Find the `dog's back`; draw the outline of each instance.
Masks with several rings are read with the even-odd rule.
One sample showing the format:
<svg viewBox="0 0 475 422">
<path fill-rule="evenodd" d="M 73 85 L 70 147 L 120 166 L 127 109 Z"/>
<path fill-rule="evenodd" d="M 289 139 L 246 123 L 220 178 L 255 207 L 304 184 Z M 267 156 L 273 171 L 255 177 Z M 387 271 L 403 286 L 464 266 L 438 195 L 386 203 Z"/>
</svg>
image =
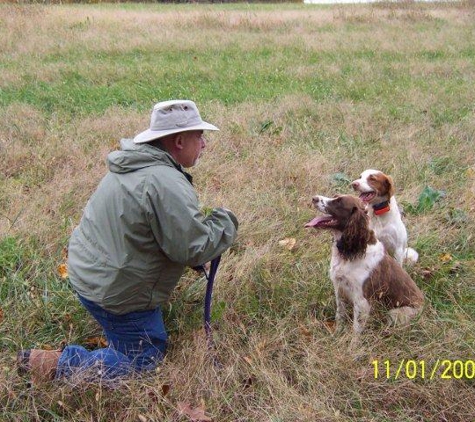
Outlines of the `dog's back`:
<svg viewBox="0 0 475 422">
<path fill-rule="evenodd" d="M 363 285 L 363 295 L 369 301 L 376 301 L 380 302 L 389 309 L 408 306 L 413 307 L 420 307 L 424 300 L 423 294 L 406 271 L 395 262 L 393 258 L 386 254 L 383 258 L 373 270 Z"/>
</svg>

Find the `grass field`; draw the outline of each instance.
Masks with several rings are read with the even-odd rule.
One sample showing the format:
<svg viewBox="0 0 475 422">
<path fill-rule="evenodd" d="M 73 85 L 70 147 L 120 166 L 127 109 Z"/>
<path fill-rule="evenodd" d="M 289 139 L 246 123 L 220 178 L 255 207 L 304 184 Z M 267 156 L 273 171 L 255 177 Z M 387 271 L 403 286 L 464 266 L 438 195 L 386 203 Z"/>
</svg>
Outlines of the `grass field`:
<svg viewBox="0 0 475 422">
<path fill-rule="evenodd" d="M 469 2 L 448 4 L 381 4 L 353 6 L 257 5 L 182 5 L 0 6 L 0 404 L 2 421 L 302 421 L 475 421 L 474 381 L 475 299 L 475 6 Z M 58 347 L 67 343 L 89 344 L 102 333 L 81 307 L 57 269 L 64 261 L 64 249 L 90 194 L 106 171 L 105 156 L 127 138 L 148 127 L 151 108 L 156 101 L 185 97 L 197 102 L 203 117 L 222 129 L 210 135 L 205 156 L 192 172 L 204 207 L 224 206 L 233 210 L 241 221 L 238 242 L 223 257 L 215 288 L 213 314 L 216 355 L 223 366 L 215 368 L 206 346 L 201 319 L 205 282 L 191 271 L 185 275 L 164 315 L 171 339 L 170 353 L 155 375 L 121 383 L 117 389 L 81 383 L 55 383 L 35 390 L 16 374 L 15 353 L 20 347 Z M 313 194 L 350 193 L 349 183 L 368 167 L 383 170 L 395 178 L 399 203 L 404 206 L 410 245 L 420 252 L 419 263 L 409 271 L 428 299 L 422 317 L 407 330 L 387 327 L 375 318 L 356 349 L 349 348 L 352 333 L 333 334 L 334 294 L 328 275 L 331 235 L 313 235 L 302 227 L 314 214 L 309 202 Z M 430 373 L 438 360 L 469 361 L 461 373 L 459 364 Z M 379 361 L 379 375 L 376 379 L 373 361 Z M 388 380 L 385 360 L 391 366 Z"/>
</svg>

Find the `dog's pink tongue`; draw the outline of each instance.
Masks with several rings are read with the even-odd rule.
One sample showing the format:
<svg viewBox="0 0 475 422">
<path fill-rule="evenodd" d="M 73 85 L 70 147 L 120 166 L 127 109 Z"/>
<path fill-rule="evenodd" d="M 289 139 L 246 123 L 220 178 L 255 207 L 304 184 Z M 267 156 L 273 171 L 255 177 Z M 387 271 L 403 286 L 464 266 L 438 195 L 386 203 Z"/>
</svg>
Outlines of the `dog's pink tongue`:
<svg viewBox="0 0 475 422">
<path fill-rule="evenodd" d="M 360 199 L 366 202 L 367 201 L 371 200 L 373 198 L 374 194 L 373 192 L 365 192 L 367 193 L 363 193 L 360 195 Z"/>
<path fill-rule="evenodd" d="M 304 228 L 314 227 L 318 226 L 318 224 L 324 221 L 328 221 L 328 217 L 316 217 L 312 219 L 312 220 L 305 224 Z"/>
</svg>

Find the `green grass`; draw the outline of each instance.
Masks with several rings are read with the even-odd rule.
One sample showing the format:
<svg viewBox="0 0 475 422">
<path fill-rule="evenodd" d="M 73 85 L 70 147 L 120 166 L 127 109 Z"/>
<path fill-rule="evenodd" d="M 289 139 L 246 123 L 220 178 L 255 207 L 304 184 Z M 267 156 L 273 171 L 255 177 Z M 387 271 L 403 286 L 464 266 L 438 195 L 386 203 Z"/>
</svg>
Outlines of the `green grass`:
<svg viewBox="0 0 475 422">
<path fill-rule="evenodd" d="M 441 82 L 438 77 L 423 75 L 410 78 L 403 70 L 394 71 L 394 66 L 404 64 L 409 58 L 401 56 L 396 58 L 393 54 L 380 54 L 371 50 L 355 53 L 342 51 L 340 55 L 315 53 L 306 57 L 306 51 L 295 47 L 282 49 L 265 47 L 245 52 L 237 46 L 232 46 L 223 52 L 207 51 L 197 54 L 193 51 L 162 52 L 158 51 L 135 51 L 123 53 L 91 53 L 87 51 L 46 58 L 42 66 L 47 67 L 62 64 L 56 81 L 40 81 L 35 73 L 23 73 L 19 66 L 29 65 L 22 61 L 15 70 L 21 73 L 21 84 L 1 90 L 0 103 L 5 106 L 17 101 L 30 104 L 48 114 L 55 113 L 65 114 L 78 113 L 84 114 L 101 113 L 113 105 L 143 109 L 143 105 L 160 98 L 169 97 L 173 94 L 185 97 L 193 96 L 200 101 L 219 100 L 228 105 L 249 101 L 268 101 L 289 94 L 311 95 L 317 102 L 327 99 L 373 102 L 383 98 L 389 103 L 408 90 L 452 93 L 456 91 L 462 92 L 467 83 L 463 76 Z M 439 104 L 432 112 L 437 124 L 463 117 L 470 113 L 470 106 L 462 104 L 452 108 L 440 110 Z M 366 81 L 363 67 L 369 62 L 381 71 Z M 296 78 L 293 68 L 302 62 L 307 63 L 308 76 Z M 328 68 L 335 65 L 342 69 L 341 74 L 328 74 Z M 449 64 L 453 57 L 445 57 L 444 62 Z M 91 68 L 100 70 L 91 76 Z M 174 74 L 173 80 L 168 77 L 170 73 Z M 87 59 L 87 66 L 81 65 Z M 39 64 L 31 62 L 32 67 Z"/>
<path fill-rule="evenodd" d="M 190 421 L 180 410 L 183 403 L 202 408 L 216 421 L 391 421 L 474 420 L 473 380 L 374 379 L 371 361 L 415 359 L 432 363 L 439 359 L 474 359 L 475 281 L 475 243 L 474 90 L 475 71 L 473 6 L 470 2 L 451 4 L 387 4 L 335 6 L 220 4 L 213 5 L 115 4 L 44 6 L 0 5 L 0 378 L 1 420 L 11 421 L 138 421 Z M 81 307 L 67 282 L 58 273 L 64 249 L 89 197 L 106 171 L 105 158 L 122 137 L 130 137 L 148 126 L 150 108 L 157 101 L 181 97 L 195 100 L 204 118 L 222 129 L 211 136 L 200 165 L 192 170 L 203 207 L 226 206 L 237 213 L 241 227 L 237 243 L 224 255 L 215 287 L 213 310 L 214 337 L 221 369 L 213 367 L 201 325 L 205 280 L 189 270 L 163 313 L 171 341 L 168 356 L 156 374 L 124 382 L 114 391 L 103 385 L 56 383 L 32 390 L 15 372 L 14 354 L 20 347 L 60 347 L 65 344 L 84 344 L 102 332 Z M 325 233 L 316 236 L 302 227 L 315 214 L 309 203 L 312 194 L 350 193 L 349 183 L 367 168 L 378 168 L 394 176 L 398 201 L 404 207 L 410 245 L 420 253 L 420 262 L 408 270 L 427 298 L 424 313 L 409 329 L 389 329 L 375 316 L 357 349 L 350 349 L 350 329 L 337 336 L 331 332 L 335 311 L 334 292 L 328 276 L 331 238 Z M 295 238 L 296 248 L 288 251 L 278 241 Z"/>
<path fill-rule="evenodd" d="M 449 64 L 455 60 L 465 59 L 474 62 L 473 47 L 455 45 L 450 49 L 425 49 L 406 52 L 391 49 L 383 50 L 370 44 L 358 49 L 347 43 L 332 49 L 308 47 L 300 37 L 284 45 L 278 41 L 285 33 L 279 33 L 278 26 L 255 34 L 256 38 L 263 38 L 264 43 L 251 47 L 234 39 L 212 48 L 186 48 L 186 43 L 173 50 L 173 41 L 123 49 L 120 45 L 120 29 L 113 28 L 116 45 L 103 47 L 75 42 L 70 45 L 53 45 L 47 54 L 21 55 L 13 59 L 7 55 L 2 64 L 3 69 L 18 74 L 19 82 L 3 87 L 0 93 L 0 104 L 5 107 L 15 102 L 25 102 L 48 114 L 57 113 L 63 115 L 101 113 L 113 105 L 145 109 L 157 99 L 173 96 L 192 97 L 199 101 L 219 100 L 228 105 L 249 101 L 268 101 L 290 94 L 309 95 L 318 102 L 327 99 L 370 102 L 383 100 L 392 103 L 411 89 L 425 94 L 429 91 L 436 94 L 464 92 L 468 82 L 465 72 L 447 79 L 424 72 L 414 75 L 407 73 L 415 66 L 423 68 L 425 64 Z M 442 109 L 439 104 L 432 111 L 436 125 L 468 115 L 471 109 L 468 103 Z M 376 23 L 366 22 L 355 24 L 338 27 L 338 37 L 371 37 Z M 219 37 L 219 30 L 226 30 L 226 25 L 218 14 L 215 27 L 211 28 L 210 37 Z M 390 23 L 386 31 L 394 37 L 396 43 L 402 42 L 404 34 L 397 34 L 398 24 Z M 78 22 L 73 29 L 83 32 L 96 30 L 97 24 Z M 237 28 L 236 35 L 244 33 L 247 40 L 252 40 L 252 23 L 249 27 Z M 45 73 L 49 68 L 54 74 L 54 80 L 43 80 L 38 65 Z M 459 37 L 470 37 L 469 30 L 465 27 L 457 30 Z M 423 30 L 409 26 L 406 30 L 426 35 Z M 296 68 L 306 67 L 305 75 L 296 75 Z M 340 73 L 328 69 L 339 67 Z M 66 37 L 70 35 L 66 25 Z M 280 36 L 276 41 L 272 34 Z"/>
</svg>

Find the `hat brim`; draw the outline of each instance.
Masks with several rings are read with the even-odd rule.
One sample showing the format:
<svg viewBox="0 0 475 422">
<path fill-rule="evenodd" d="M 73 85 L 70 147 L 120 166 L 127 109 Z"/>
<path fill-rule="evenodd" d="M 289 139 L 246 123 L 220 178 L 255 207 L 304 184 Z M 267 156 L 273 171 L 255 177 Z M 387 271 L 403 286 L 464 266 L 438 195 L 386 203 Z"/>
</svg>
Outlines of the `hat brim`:
<svg viewBox="0 0 475 422">
<path fill-rule="evenodd" d="M 219 131 L 219 128 L 209 123 L 203 121 L 201 124 L 184 128 L 178 128 L 167 130 L 155 131 L 148 129 L 140 133 L 134 137 L 133 142 L 136 143 L 144 143 L 156 140 L 172 134 L 190 131 L 198 130 L 202 130 Z"/>
</svg>

